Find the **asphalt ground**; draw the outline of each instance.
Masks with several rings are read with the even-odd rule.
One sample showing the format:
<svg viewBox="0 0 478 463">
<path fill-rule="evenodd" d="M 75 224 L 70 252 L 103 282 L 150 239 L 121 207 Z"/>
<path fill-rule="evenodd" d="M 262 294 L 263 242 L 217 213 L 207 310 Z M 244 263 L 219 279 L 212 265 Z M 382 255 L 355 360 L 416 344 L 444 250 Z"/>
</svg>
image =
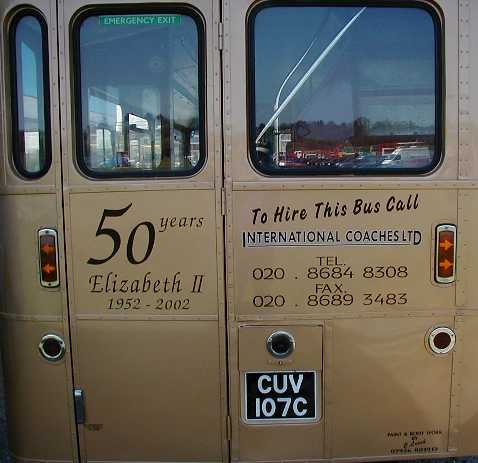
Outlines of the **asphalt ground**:
<svg viewBox="0 0 478 463">
<path fill-rule="evenodd" d="M 5 411 L 5 399 L 3 383 L 3 378 L 1 362 L 0 360 L 0 463 L 10 463 L 7 454 L 6 422 Z M 470 458 L 444 459 L 422 460 L 409 460 L 408 463 L 412 462 L 413 463 L 423 462 L 434 463 L 449 463 L 453 462 L 460 463 L 478 463 L 478 457 L 468 457 Z"/>
</svg>

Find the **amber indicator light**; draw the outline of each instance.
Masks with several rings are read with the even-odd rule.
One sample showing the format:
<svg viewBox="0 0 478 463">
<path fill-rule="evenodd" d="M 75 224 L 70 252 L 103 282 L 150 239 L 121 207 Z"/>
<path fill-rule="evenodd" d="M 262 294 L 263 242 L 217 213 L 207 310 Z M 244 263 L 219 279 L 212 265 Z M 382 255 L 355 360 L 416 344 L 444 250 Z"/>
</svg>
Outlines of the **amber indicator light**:
<svg viewBox="0 0 478 463">
<path fill-rule="evenodd" d="M 435 272 L 435 278 L 438 283 L 451 283 L 455 281 L 456 241 L 456 226 L 448 224 L 438 225 L 436 232 L 436 249 Z"/>
<path fill-rule="evenodd" d="M 56 230 L 50 229 L 43 229 L 38 231 L 39 251 L 40 279 L 41 286 L 50 288 L 59 286 L 58 260 L 57 239 L 57 234 Z"/>
</svg>

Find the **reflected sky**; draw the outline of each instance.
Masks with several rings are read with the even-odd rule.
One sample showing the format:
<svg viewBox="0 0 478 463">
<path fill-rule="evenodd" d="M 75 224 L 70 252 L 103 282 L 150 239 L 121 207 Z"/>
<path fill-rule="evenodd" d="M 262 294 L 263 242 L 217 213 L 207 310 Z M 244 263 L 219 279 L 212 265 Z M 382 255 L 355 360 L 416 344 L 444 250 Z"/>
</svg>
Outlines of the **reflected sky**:
<svg viewBox="0 0 478 463">
<path fill-rule="evenodd" d="M 433 19 L 426 10 L 415 8 L 375 8 L 369 7 L 351 27 L 280 116 L 280 123 L 291 123 L 298 120 L 313 121 L 322 120 L 338 123 L 351 123 L 359 117 L 368 117 L 373 122 L 385 119 L 400 121 L 414 118 L 422 126 L 433 126 L 435 115 L 434 97 L 435 91 L 435 44 Z M 281 102 L 334 37 L 360 9 L 349 7 L 271 7 L 259 11 L 255 23 L 255 72 L 256 126 L 267 122 L 273 113 L 274 100 L 283 81 L 315 37 L 317 41 L 283 90 Z M 374 104 L 365 102 L 366 96 L 375 98 Z M 376 98 L 383 96 L 389 99 L 381 104 Z M 356 102 L 357 95 L 362 96 L 362 101 Z M 395 110 L 389 110 L 395 104 Z"/>
<path fill-rule="evenodd" d="M 41 28 L 36 17 L 27 16 L 21 19 L 17 27 L 17 48 L 20 52 L 20 56 L 22 68 L 21 76 L 23 87 L 23 94 L 27 96 L 38 97 L 38 80 L 42 81 L 42 69 L 37 69 L 36 57 L 31 47 L 36 47 L 41 46 Z"/>
<path fill-rule="evenodd" d="M 160 87 L 166 78 L 175 86 L 190 104 L 188 108 L 178 108 L 175 117 L 176 121 L 186 124 L 196 115 L 197 108 L 191 107 L 191 103 L 198 104 L 198 37 L 196 24 L 191 17 L 183 15 L 179 25 L 152 25 L 106 26 L 100 23 L 98 16 L 89 17 L 81 25 L 81 60 L 83 95 L 87 94 L 87 88 L 101 89 L 122 105 L 124 111 L 142 115 L 147 113 L 159 114 L 159 99 Z M 92 107 L 93 112 L 98 108 Z"/>
</svg>

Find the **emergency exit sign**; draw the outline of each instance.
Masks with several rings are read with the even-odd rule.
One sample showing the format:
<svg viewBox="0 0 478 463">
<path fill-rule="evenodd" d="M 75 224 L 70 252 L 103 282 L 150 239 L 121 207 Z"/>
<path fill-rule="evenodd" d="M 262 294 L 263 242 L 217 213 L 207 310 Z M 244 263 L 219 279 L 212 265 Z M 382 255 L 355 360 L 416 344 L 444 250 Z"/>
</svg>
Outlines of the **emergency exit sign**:
<svg viewBox="0 0 478 463">
<path fill-rule="evenodd" d="M 114 15 L 110 16 L 99 16 L 99 24 L 105 26 L 126 26 L 149 25 L 181 25 L 181 15 Z"/>
</svg>

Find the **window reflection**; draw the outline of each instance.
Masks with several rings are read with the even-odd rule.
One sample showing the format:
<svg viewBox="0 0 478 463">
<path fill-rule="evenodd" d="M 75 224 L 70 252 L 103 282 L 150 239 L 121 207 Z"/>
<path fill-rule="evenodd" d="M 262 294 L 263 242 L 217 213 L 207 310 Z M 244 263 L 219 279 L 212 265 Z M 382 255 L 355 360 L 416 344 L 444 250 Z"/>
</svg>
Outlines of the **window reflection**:
<svg viewBox="0 0 478 463">
<path fill-rule="evenodd" d="M 29 177 L 38 177 L 48 168 L 49 156 L 47 145 L 48 139 L 45 100 L 45 94 L 49 94 L 44 77 L 44 69 L 46 57 L 44 57 L 44 35 L 40 21 L 35 15 L 25 15 L 15 21 L 12 30 L 14 38 L 14 85 L 15 93 L 13 103 L 16 116 L 14 123 L 13 138 L 15 151 L 14 156 L 15 165 L 20 173 Z"/>
<path fill-rule="evenodd" d="M 200 148 L 200 135 L 202 131 L 200 123 L 200 98 L 199 77 L 200 71 L 198 26 L 192 17 L 185 15 L 159 14 L 88 16 L 81 24 L 79 31 L 79 48 L 81 72 L 82 135 L 79 159 L 81 166 L 94 175 L 104 176 L 167 175 L 183 175 L 192 173 L 199 168 L 203 160 Z"/>
<path fill-rule="evenodd" d="M 253 104 L 255 125 L 251 142 L 253 160 L 261 170 L 274 173 L 295 170 L 319 172 L 409 169 L 425 171 L 433 167 L 439 155 L 437 147 L 436 55 L 437 43 L 434 18 L 423 8 L 290 6 L 265 7 L 258 11 L 253 21 L 255 75 Z"/>
</svg>

